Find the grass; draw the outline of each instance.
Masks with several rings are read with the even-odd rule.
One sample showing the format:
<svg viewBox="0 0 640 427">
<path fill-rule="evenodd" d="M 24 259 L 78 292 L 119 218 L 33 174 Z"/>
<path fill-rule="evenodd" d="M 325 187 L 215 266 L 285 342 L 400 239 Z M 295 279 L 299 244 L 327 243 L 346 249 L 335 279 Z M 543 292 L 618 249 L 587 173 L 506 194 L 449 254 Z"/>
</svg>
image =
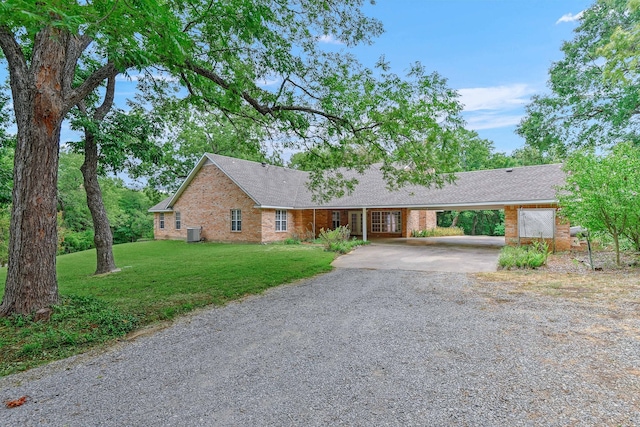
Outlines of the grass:
<svg viewBox="0 0 640 427">
<path fill-rule="evenodd" d="M 71 355 L 120 337 L 132 330 L 160 321 L 172 319 L 176 316 L 207 305 L 220 305 L 247 295 L 259 293 L 271 287 L 291 282 L 330 270 L 335 254 L 323 251 L 321 247 L 306 245 L 190 244 L 179 241 L 150 241 L 114 246 L 114 254 L 121 272 L 102 276 L 92 276 L 95 266 L 95 251 L 91 250 L 57 257 L 59 290 L 63 297 L 48 323 L 36 323 L 29 317 L 22 316 L 0 319 L 0 375 L 6 375 Z M 5 282 L 6 267 L 0 270 L 0 281 Z M 1 285 L 0 298 L 5 289 Z"/>
<path fill-rule="evenodd" d="M 479 283 L 479 287 L 489 289 L 493 292 L 499 291 L 509 294 L 526 294 L 555 297 L 570 300 L 603 304 L 608 307 L 623 306 L 633 309 L 638 306 L 638 296 L 640 296 L 640 282 L 637 274 L 629 274 L 618 272 L 601 272 L 594 274 L 559 273 L 536 270 L 527 270 L 507 271 L 503 270 L 498 272 L 488 273 L 479 273 L 475 275 Z"/>
</svg>

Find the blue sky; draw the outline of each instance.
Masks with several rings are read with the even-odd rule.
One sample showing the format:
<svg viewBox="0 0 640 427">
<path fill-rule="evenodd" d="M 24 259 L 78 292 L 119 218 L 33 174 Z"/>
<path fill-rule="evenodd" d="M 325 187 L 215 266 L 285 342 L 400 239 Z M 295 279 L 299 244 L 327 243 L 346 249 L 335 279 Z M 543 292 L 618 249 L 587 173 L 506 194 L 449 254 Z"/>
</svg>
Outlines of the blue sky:
<svg viewBox="0 0 640 427">
<path fill-rule="evenodd" d="M 548 70 L 553 62 L 562 58 L 561 42 L 573 39 L 573 30 L 577 27 L 576 16 L 594 2 L 583 0 L 376 0 L 376 6 L 366 6 L 367 14 L 382 20 L 386 31 L 373 45 L 356 49 L 355 54 L 367 65 L 372 66 L 383 53 L 396 73 L 402 73 L 411 62 L 419 61 L 429 70 L 436 71 L 447 79 L 450 87 L 458 90 L 465 105 L 464 115 L 469 128 L 477 130 L 482 137 L 492 140 L 497 151 L 510 151 L 523 145 L 525 141 L 513 132 L 524 113 L 524 108 L 533 94 L 545 92 Z"/>
<path fill-rule="evenodd" d="M 585 0 L 377 0 L 375 5 L 365 5 L 365 13 L 382 21 L 386 32 L 370 46 L 361 46 L 351 50 L 364 64 L 372 68 L 382 54 L 396 73 L 403 74 L 412 62 L 420 61 L 429 71 L 436 71 L 449 80 L 449 86 L 459 91 L 465 108 L 464 115 L 469 129 L 477 130 L 481 137 L 493 140 L 496 151 L 508 152 L 523 146 L 524 142 L 514 131 L 532 95 L 546 91 L 547 72 L 552 63 L 562 58 L 560 49 L 563 41 L 570 40 L 577 25 L 576 17 L 594 2 Z M 117 103 L 124 108 L 124 97 L 133 95 L 134 83 L 120 80 Z M 64 123 L 61 141 L 79 138 Z M 324 39 L 330 49 L 345 49 L 329 35 Z M 3 69 L 0 73 L 3 79 L 7 72 Z"/>
</svg>

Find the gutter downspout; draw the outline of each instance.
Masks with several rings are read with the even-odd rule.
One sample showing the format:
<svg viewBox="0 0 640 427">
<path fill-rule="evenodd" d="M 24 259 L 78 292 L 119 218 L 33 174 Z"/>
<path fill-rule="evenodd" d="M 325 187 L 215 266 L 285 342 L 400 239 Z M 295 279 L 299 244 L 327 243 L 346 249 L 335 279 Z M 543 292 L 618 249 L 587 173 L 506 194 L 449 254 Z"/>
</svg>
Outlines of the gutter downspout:
<svg viewBox="0 0 640 427">
<path fill-rule="evenodd" d="M 316 231 L 316 210 L 314 207 L 313 212 L 313 228 L 314 240 L 317 236 Z"/>
</svg>

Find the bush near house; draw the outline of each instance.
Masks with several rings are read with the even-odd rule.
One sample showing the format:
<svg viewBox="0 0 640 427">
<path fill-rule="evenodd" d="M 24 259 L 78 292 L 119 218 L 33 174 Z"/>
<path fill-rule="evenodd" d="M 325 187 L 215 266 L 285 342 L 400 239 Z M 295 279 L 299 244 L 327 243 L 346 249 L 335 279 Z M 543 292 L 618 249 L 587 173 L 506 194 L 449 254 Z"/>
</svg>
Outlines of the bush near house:
<svg viewBox="0 0 640 427">
<path fill-rule="evenodd" d="M 358 246 L 364 245 L 369 243 L 362 240 L 354 239 L 350 240 L 350 229 L 346 226 L 340 226 L 333 230 L 329 230 L 321 229 L 319 235 L 318 241 L 319 240 L 325 248 L 325 250 L 344 254 L 349 252 Z"/>
<path fill-rule="evenodd" d="M 459 236 L 464 235 L 464 230 L 460 227 L 436 227 L 431 229 L 421 230 L 411 230 L 411 237 L 434 237 L 455 236 Z"/>
<path fill-rule="evenodd" d="M 504 269 L 509 270 L 514 268 L 523 269 L 529 268 L 534 269 L 539 267 L 545 264 L 548 257 L 549 250 L 547 242 L 534 242 L 530 245 L 526 246 L 506 246 L 502 248 L 498 262 L 500 267 Z"/>
</svg>

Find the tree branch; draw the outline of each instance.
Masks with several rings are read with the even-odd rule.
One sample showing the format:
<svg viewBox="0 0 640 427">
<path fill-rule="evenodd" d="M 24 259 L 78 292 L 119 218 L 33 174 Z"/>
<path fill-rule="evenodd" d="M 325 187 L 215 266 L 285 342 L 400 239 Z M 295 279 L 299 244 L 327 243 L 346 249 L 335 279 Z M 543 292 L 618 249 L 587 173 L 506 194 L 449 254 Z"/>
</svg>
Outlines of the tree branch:
<svg viewBox="0 0 640 427">
<path fill-rule="evenodd" d="M 111 108 L 113 104 L 115 95 L 115 91 L 116 77 L 118 73 L 116 70 L 114 73 L 108 77 L 108 79 L 105 96 L 103 102 L 95 111 L 92 118 L 96 121 L 102 121 Z"/>
<path fill-rule="evenodd" d="M 26 90 L 29 83 L 26 76 L 29 76 L 27 62 L 21 49 L 12 32 L 5 26 L 0 26 L 0 46 L 7 60 L 9 67 L 11 84 L 18 92 Z"/>
<path fill-rule="evenodd" d="M 181 30 L 185 33 L 190 30 L 190 28 L 194 25 L 207 14 L 212 7 L 214 3 L 214 0 L 210 0 L 209 4 L 208 5 L 202 13 L 195 19 L 186 24 L 183 30 Z"/>
<path fill-rule="evenodd" d="M 83 99 L 99 86 L 101 82 L 108 78 L 113 74 L 118 72 L 113 62 L 109 62 L 94 72 L 78 87 L 71 90 L 65 98 L 65 110 L 69 110 L 73 106 Z"/>
<path fill-rule="evenodd" d="M 336 124 L 345 125 L 354 129 L 346 120 L 338 116 L 319 110 L 310 107 L 293 105 L 289 106 L 281 105 L 276 105 L 271 107 L 260 103 L 260 102 L 245 91 L 240 92 L 231 88 L 229 83 L 213 71 L 206 69 L 189 62 L 184 65 L 196 74 L 209 80 L 226 90 L 231 91 L 242 98 L 258 112 L 263 115 L 269 115 L 276 118 L 276 112 L 287 111 L 301 112 L 323 117 Z"/>
<path fill-rule="evenodd" d="M 67 93 L 71 91 L 78 61 L 83 52 L 88 47 L 92 40 L 90 37 L 82 35 L 70 35 L 66 48 L 65 63 L 63 73 L 63 77 L 64 93 Z"/>
</svg>

